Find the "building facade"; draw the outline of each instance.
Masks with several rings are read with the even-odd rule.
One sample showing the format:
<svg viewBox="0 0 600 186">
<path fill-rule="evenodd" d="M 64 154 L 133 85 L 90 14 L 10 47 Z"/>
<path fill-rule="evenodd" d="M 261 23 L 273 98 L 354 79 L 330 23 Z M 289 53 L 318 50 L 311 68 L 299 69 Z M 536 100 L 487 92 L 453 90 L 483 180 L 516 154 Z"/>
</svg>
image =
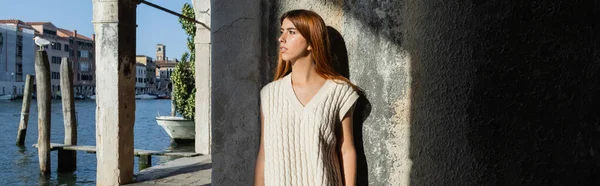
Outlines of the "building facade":
<svg viewBox="0 0 600 186">
<path fill-rule="evenodd" d="M 51 87 L 52 97 L 57 98 L 60 94 L 60 65 L 63 58 L 69 58 L 69 42 L 68 38 L 60 37 L 58 33 L 58 28 L 50 22 L 27 22 L 27 24 L 31 26 L 36 31 L 36 35 L 51 42 L 53 44 L 46 45 L 44 49 L 47 54 L 50 67 Z M 36 52 L 40 48 L 36 47 Z"/>
<path fill-rule="evenodd" d="M 72 63 L 74 90 L 74 94 L 87 96 L 95 94 L 95 65 L 94 58 L 95 46 L 94 35 L 90 38 L 77 34 L 76 30 L 72 31 L 58 27 L 50 22 L 26 22 L 11 20 L 0 20 L 0 24 L 4 22 L 6 27 L 8 21 L 12 25 L 19 24 L 23 37 L 22 41 L 23 49 L 22 66 L 20 66 L 19 60 L 16 60 L 15 77 L 17 85 L 21 81 L 21 88 L 17 88 L 18 95 L 22 95 L 23 82 L 26 74 L 35 74 L 35 53 L 40 48 L 34 44 L 33 37 L 38 36 L 51 42 L 53 44 L 43 47 L 47 54 L 50 67 L 51 89 L 53 98 L 58 98 L 61 89 L 60 84 L 60 65 L 64 57 Z"/>
<path fill-rule="evenodd" d="M 156 63 L 157 67 L 156 74 L 157 87 L 157 91 L 160 93 L 166 93 L 170 94 L 172 86 L 171 83 L 171 76 L 173 73 L 177 64 L 178 63 L 174 62 L 162 61 L 163 62 L 158 62 Z"/>
<path fill-rule="evenodd" d="M 148 81 L 147 74 L 147 70 L 146 65 L 145 65 L 142 63 L 136 63 L 136 84 L 135 88 L 136 94 L 144 94 L 148 93 L 148 89 L 147 85 L 146 85 Z"/>
<path fill-rule="evenodd" d="M 0 95 L 6 94 L 19 95 L 23 95 L 24 85 L 24 81 L 27 74 L 33 75 L 35 73 L 34 66 L 34 48 L 35 46 L 33 41 L 34 33 L 32 27 L 19 20 L 0 20 Z"/>
<path fill-rule="evenodd" d="M 148 93 L 157 93 L 157 89 L 158 87 L 156 81 L 156 75 L 155 77 L 156 71 L 156 64 L 154 60 L 150 57 L 143 55 L 137 55 L 136 58 L 136 62 L 144 64 L 146 68 L 146 78 L 147 80 L 146 85 L 146 89 Z"/>
<path fill-rule="evenodd" d="M 169 60 L 166 56 L 166 46 L 162 44 L 157 44 L 156 47 L 156 72 L 155 70 L 157 92 L 163 94 L 165 93 L 170 95 L 172 87 L 171 80 L 171 76 L 174 71 L 176 66 L 179 61 L 177 59 Z"/>
<path fill-rule="evenodd" d="M 68 50 L 69 54 L 69 58 L 72 63 L 74 78 L 74 93 L 80 95 L 89 96 L 95 94 L 95 59 L 94 55 L 95 51 L 95 34 L 91 38 L 78 34 L 76 29 L 72 31 L 60 28 L 59 27 L 58 31 L 59 37 L 67 38 L 70 44 L 65 46 Z"/>
</svg>

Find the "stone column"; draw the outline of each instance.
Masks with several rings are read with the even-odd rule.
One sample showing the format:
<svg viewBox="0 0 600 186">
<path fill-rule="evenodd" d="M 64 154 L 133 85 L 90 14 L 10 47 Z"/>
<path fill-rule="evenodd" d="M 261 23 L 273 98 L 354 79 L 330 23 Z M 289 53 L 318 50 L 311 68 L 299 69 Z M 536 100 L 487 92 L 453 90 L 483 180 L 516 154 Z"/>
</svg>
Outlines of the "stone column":
<svg viewBox="0 0 600 186">
<path fill-rule="evenodd" d="M 211 66 L 211 123 L 213 172 L 212 185 L 247 185 L 252 183 L 255 161 L 258 149 L 260 134 L 260 119 L 259 104 L 261 76 L 261 68 L 267 61 L 262 59 L 263 47 L 261 35 L 263 25 L 261 9 L 262 3 L 252 0 L 220 0 L 211 2 Z"/>
<path fill-rule="evenodd" d="M 198 153 L 207 154 L 211 154 L 211 72 L 211 57 L 210 59 L 211 40 L 210 31 L 199 24 L 196 24 L 195 48 L 196 52 L 195 63 L 195 78 L 196 84 L 195 109 L 195 151 Z M 210 0 L 193 0 L 193 6 L 195 14 L 197 20 L 205 24 L 210 27 Z"/>
<path fill-rule="evenodd" d="M 97 185 L 119 185 L 131 182 L 133 178 L 134 157 L 133 152 L 133 129 L 135 117 L 135 81 L 136 63 L 135 59 L 136 37 L 136 8 L 137 4 L 135 0 L 93 0 L 93 20 L 96 37 L 96 84 L 97 88 L 96 129 L 97 169 Z"/>
</svg>

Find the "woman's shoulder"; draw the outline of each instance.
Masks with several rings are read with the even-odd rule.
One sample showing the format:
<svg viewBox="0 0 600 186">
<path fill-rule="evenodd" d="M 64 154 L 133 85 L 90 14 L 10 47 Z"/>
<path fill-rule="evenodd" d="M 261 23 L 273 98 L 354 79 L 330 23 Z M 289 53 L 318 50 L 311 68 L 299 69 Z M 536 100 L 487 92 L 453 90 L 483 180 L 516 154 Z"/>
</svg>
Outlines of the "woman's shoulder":
<svg viewBox="0 0 600 186">
<path fill-rule="evenodd" d="M 280 87 L 282 83 L 283 78 L 281 79 L 279 79 L 271 82 L 262 87 L 261 92 L 262 93 L 266 92 L 267 91 L 271 90 L 277 87 Z"/>
<path fill-rule="evenodd" d="M 332 81 L 336 89 L 343 91 L 354 91 L 354 87 L 349 83 L 345 81 L 337 79 L 330 79 L 331 83 Z"/>
</svg>

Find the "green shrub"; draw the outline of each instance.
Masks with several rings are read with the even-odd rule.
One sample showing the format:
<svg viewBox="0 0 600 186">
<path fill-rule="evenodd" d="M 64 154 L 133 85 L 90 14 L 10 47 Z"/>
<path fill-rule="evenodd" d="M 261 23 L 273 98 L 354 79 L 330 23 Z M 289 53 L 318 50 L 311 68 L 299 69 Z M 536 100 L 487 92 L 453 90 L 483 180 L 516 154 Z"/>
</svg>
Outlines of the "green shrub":
<svg viewBox="0 0 600 186">
<path fill-rule="evenodd" d="M 195 84 L 194 67 L 192 63 L 188 59 L 189 54 L 186 52 L 183 56 L 181 61 L 176 66 L 171 77 L 174 89 L 174 95 L 173 99 L 175 103 L 175 108 L 176 112 L 180 113 L 184 118 L 193 120 L 195 113 L 195 91 L 196 93 Z"/>
</svg>

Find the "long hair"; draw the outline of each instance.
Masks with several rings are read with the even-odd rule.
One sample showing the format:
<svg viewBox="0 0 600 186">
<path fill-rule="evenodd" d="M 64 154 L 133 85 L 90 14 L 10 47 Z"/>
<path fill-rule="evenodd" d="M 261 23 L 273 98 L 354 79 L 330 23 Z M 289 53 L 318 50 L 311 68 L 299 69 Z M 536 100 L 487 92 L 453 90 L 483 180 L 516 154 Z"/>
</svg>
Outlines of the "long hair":
<svg viewBox="0 0 600 186">
<path fill-rule="evenodd" d="M 345 82 L 352 86 L 356 91 L 358 88 L 339 72 L 334 69 L 333 60 L 330 47 L 330 43 L 326 25 L 321 17 L 315 12 L 308 10 L 292 10 L 283 14 L 280 19 L 280 23 L 281 25 L 286 18 L 291 21 L 298 31 L 307 41 L 308 45 L 312 47 L 311 56 L 315 63 L 316 70 L 317 74 L 326 79 L 340 80 Z M 281 79 L 292 71 L 292 65 L 290 61 L 284 61 L 280 52 L 279 53 L 278 62 L 273 80 Z"/>
</svg>

